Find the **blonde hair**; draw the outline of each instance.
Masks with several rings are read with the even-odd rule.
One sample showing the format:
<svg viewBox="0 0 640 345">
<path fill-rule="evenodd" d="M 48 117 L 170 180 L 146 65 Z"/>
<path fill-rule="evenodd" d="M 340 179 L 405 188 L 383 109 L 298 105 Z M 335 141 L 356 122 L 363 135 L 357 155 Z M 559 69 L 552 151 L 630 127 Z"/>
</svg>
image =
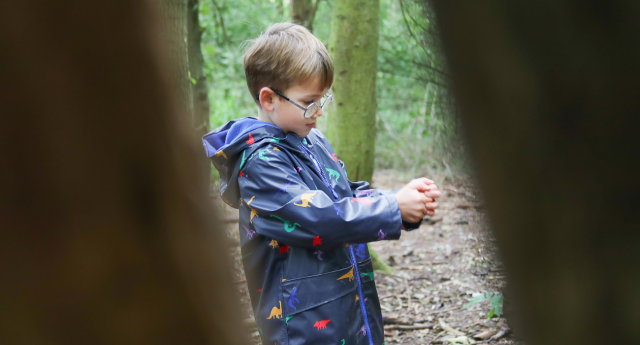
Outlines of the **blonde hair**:
<svg viewBox="0 0 640 345">
<path fill-rule="evenodd" d="M 272 25 L 263 33 L 255 39 L 247 41 L 248 47 L 244 55 L 244 67 L 248 88 L 254 100 L 258 103 L 259 92 L 262 87 L 269 87 L 283 92 L 289 87 L 312 77 L 319 76 L 323 88 L 329 88 L 333 82 L 334 72 L 333 62 L 324 44 L 303 26 L 291 23 L 277 23 Z"/>
</svg>

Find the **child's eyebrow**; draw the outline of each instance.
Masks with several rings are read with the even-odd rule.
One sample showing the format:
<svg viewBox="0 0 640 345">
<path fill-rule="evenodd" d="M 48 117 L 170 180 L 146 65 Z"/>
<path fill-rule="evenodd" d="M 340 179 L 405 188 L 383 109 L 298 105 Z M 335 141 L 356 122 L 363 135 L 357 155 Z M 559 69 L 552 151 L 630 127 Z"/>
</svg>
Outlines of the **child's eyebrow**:
<svg viewBox="0 0 640 345">
<path fill-rule="evenodd" d="M 321 97 L 324 95 L 322 94 L 308 94 L 304 97 L 311 97 L 315 98 L 317 97 Z"/>
</svg>

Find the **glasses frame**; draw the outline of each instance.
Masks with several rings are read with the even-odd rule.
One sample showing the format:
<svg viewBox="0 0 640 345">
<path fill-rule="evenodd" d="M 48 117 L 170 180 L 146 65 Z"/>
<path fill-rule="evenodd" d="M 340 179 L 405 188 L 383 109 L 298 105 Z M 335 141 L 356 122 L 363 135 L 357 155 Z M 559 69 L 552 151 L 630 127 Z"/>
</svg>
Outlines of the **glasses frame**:
<svg viewBox="0 0 640 345">
<path fill-rule="evenodd" d="M 333 95 L 328 93 L 323 96 L 327 97 L 324 102 L 317 101 L 312 103 L 305 107 L 297 103 L 289 98 L 279 91 L 275 89 L 271 88 L 272 91 L 285 99 L 304 111 L 303 116 L 305 118 L 309 118 L 315 114 L 319 109 L 314 112 L 313 114 L 309 115 L 308 114 L 314 105 L 319 104 L 321 109 L 324 111 L 328 105 L 333 99 Z"/>
</svg>

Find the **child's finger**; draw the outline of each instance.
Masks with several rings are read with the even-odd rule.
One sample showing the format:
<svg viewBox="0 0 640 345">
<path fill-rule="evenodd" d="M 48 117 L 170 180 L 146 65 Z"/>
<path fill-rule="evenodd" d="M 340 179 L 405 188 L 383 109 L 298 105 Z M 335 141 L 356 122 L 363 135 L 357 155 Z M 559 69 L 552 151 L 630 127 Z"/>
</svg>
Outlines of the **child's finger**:
<svg viewBox="0 0 640 345">
<path fill-rule="evenodd" d="M 424 182 L 426 184 L 435 184 L 435 182 L 434 181 L 424 177 L 421 177 L 417 179 L 420 180 Z"/>
<path fill-rule="evenodd" d="M 430 210 L 436 210 L 434 209 L 438 208 L 439 204 L 436 202 L 430 202 L 425 204 L 425 207 Z"/>
<path fill-rule="evenodd" d="M 425 213 L 429 216 L 433 216 L 431 217 L 435 216 L 435 211 L 433 210 L 429 210 Z"/>
<path fill-rule="evenodd" d="M 432 190 L 425 192 L 425 195 L 430 198 L 436 199 L 441 197 L 441 193 L 440 191 L 436 189 L 437 190 Z"/>
</svg>

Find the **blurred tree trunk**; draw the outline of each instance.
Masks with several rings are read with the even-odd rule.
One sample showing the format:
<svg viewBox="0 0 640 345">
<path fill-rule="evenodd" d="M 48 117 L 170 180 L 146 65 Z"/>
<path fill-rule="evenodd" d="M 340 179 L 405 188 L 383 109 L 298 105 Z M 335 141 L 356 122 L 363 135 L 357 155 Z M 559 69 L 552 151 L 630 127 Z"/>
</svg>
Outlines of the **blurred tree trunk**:
<svg viewBox="0 0 640 345">
<path fill-rule="evenodd" d="M 453 84 L 468 140 L 507 273 L 508 291 L 505 300 L 513 301 L 513 313 L 507 315 L 519 335 L 530 345 L 564 345 L 639 344 L 640 340 L 640 201 L 640 115 L 640 3 L 617 0 L 605 2 L 558 1 L 464 0 L 456 1 L 434 0 L 434 4 L 453 80 Z"/>
<path fill-rule="evenodd" d="M 170 82 L 172 83 L 171 88 L 176 94 L 180 106 L 189 120 L 193 127 L 201 124 L 197 123 L 194 115 L 193 96 L 189 74 L 189 59 L 187 37 L 188 37 L 187 24 L 187 0 L 156 0 L 160 16 L 160 36 L 167 50 L 167 58 L 170 68 L 171 75 Z"/>
<path fill-rule="evenodd" d="M 291 22 L 304 26 L 310 31 L 313 31 L 313 24 L 319 0 L 291 0 L 290 5 L 290 14 Z"/>
<path fill-rule="evenodd" d="M 329 109 L 327 123 L 327 136 L 332 143 L 337 154 L 345 163 L 351 180 L 358 181 L 362 180 L 371 181 L 373 173 L 377 107 L 376 96 L 376 81 L 379 27 L 379 0 L 368 1 L 356 0 L 336 0 L 333 4 L 333 10 L 329 48 L 335 67 L 335 77 L 333 87 L 335 100 L 334 105 Z"/>
<path fill-rule="evenodd" d="M 202 29 L 199 20 L 199 0 L 188 0 L 187 7 L 188 54 L 190 76 L 195 82 L 192 88 L 193 98 L 193 107 L 194 127 L 196 134 L 196 140 L 199 145 L 201 142 L 201 137 L 208 132 L 210 119 L 210 105 L 208 97 L 208 88 L 207 79 L 203 71 L 204 61 L 201 48 Z M 211 172 L 211 164 L 209 159 L 204 154 L 199 162 L 201 162 L 206 178 L 209 179 Z"/>
<path fill-rule="evenodd" d="M 225 238 L 216 228 L 208 193 L 197 181 L 202 178 L 195 162 L 202 153 L 192 140 L 192 127 L 187 122 L 184 98 L 177 102 L 160 52 L 154 11 L 143 0 L 93 2 L 71 0 L 60 3 L 42 0 L 3 3 L 0 7 L 0 113 L 0 156 L 3 162 L 0 177 L 0 344 L 97 344 L 245 344 L 234 289 Z"/>
</svg>

